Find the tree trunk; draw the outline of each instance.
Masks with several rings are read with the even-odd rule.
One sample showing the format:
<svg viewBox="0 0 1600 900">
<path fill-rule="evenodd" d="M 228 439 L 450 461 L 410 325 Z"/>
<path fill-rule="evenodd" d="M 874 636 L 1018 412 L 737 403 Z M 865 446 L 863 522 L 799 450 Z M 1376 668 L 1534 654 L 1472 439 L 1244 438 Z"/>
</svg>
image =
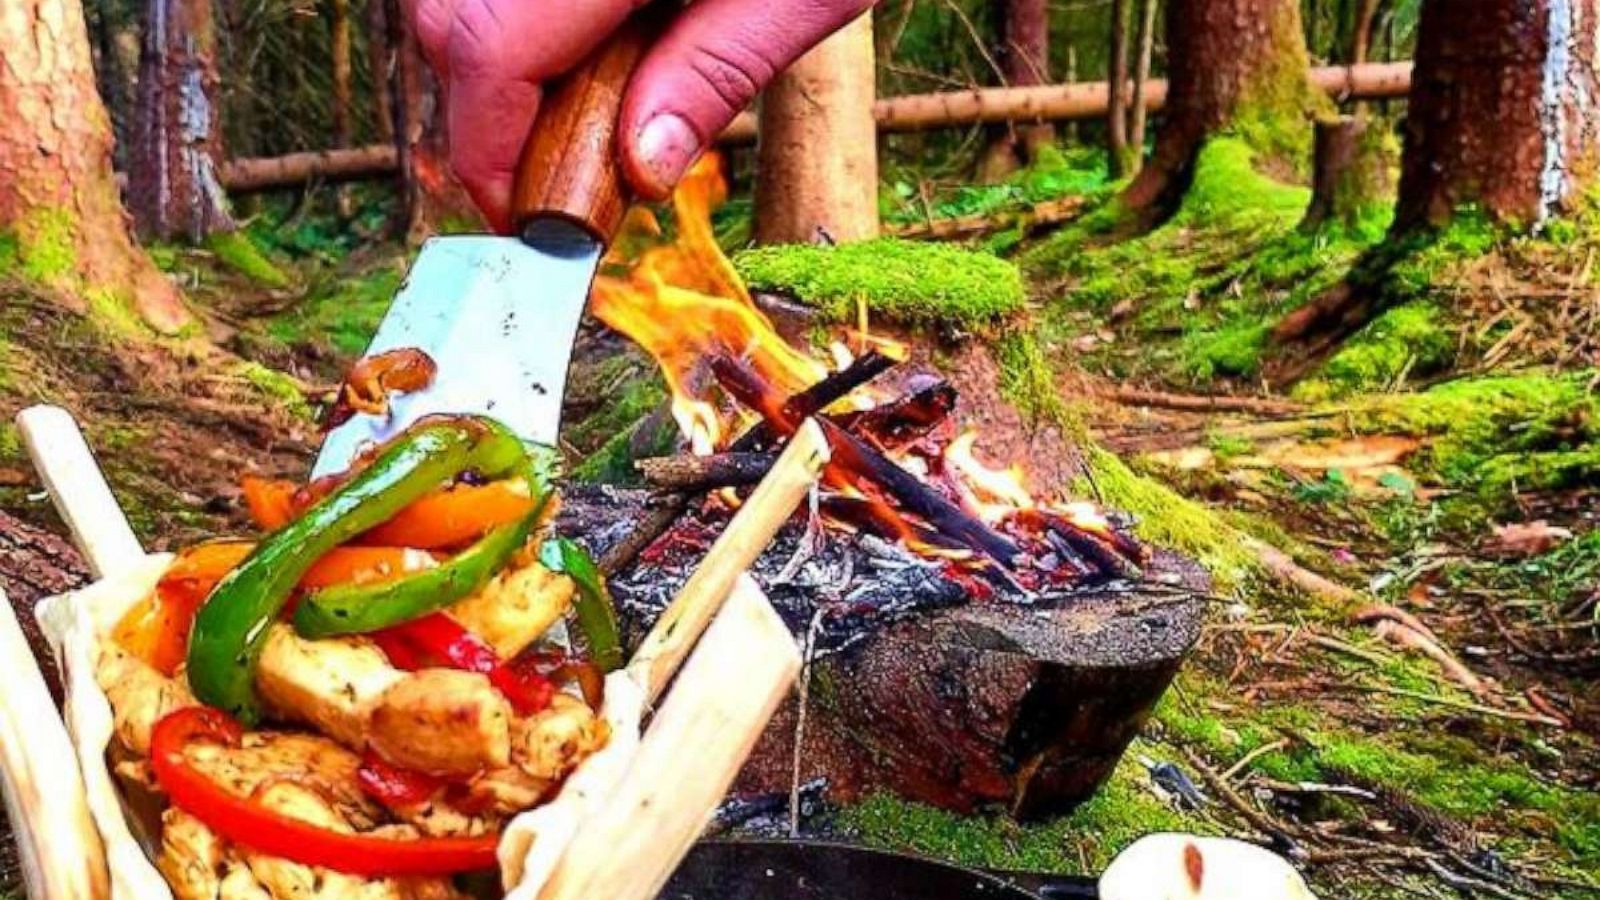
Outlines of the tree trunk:
<svg viewBox="0 0 1600 900">
<path fill-rule="evenodd" d="M 1467 17 L 1449 0 L 1427 0 L 1422 6 L 1416 61 L 1406 123 L 1402 172 L 1394 228 L 1397 234 L 1420 228 L 1444 226 L 1463 205 L 1475 204 L 1495 221 L 1533 226 L 1561 213 L 1579 192 L 1595 158 L 1599 133 L 1593 114 L 1596 102 L 1596 30 L 1600 4 L 1597 0 L 1482 0 Z"/>
<path fill-rule="evenodd" d="M 1309 65 L 1297 0 L 1169 0 L 1166 11 L 1166 42 L 1170 85 L 1163 124 L 1152 157 L 1121 198 L 1139 227 L 1154 226 L 1174 212 L 1192 178 L 1194 161 L 1207 138 L 1231 127 L 1266 156 L 1302 158 L 1309 144 L 1308 114 L 1329 109 L 1329 102 L 1311 87 Z"/>
<path fill-rule="evenodd" d="M 1368 208 L 1382 197 L 1387 176 L 1387 166 L 1383 154 L 1381 133 L 1369 128 L 1366 118 L 1361 116 L 1346 116 L 1316 122 L 1313 157 L 1313 195 L 1302 223 L 1302 230 L 1314 231 L 1331 222 L 1353 228 Z"/>
<path fill-rule="evenodd" d="M 1158 0 L 1141 0 L 1136 41 L 1136 59 L 1133 77 L 1131 107 L 1129 114 L 1128 143 L 1131 151 L 1128 157 L 1131 165 L 1130 174 L 1135 174 L 1142 168 L 1148 116 L 1148 96 L 1145 85 L 1149 79 L 1153 53 L 1154 31 Z"/>
<path fill-rule="evenodd" d="M 416 245 L 439 231 L 441 225 L 460 225 L 474 229 L 481 225 L 481 217 L 449 167 L 446 105 L 443 90 L 422 57 L 421 51 L 395 0 L 384 0 L 388 38 L 393 51 L 391 108 L 403 203 L 401 230 L 408 242 Z"/>
<path fill-rule="evenodd" d="M 108 116 L 97 92 L 83 11 L 79 0 L 9 0 L 0 6 L 0 47 L 4 48 L 0 74 L 0 146 L 0 234 L 9 237 L 22 273 L 40 280 L 130 303 L 147 323 L 158 330 L 173 332 L 189 320 L 175 289 L 131 240 L 111 166 L 111 130 Z"/>
<path fill-rule="evenodd" d="M 1049 9 L 1047 0 L 1000 0 L 1000 44 L 999 61 L 1007 87 L 1030 86 L 1050 83 L 1049 52 Z M 981 180 L 993 182 L 1035 159 L 1040 149 L 1055 142 L 1055 131 L 1052 125 L 1042 122 L 1023 123 L 1009 122 L 993 127 L 980 174 Z"/>
<path fill-rule="evenodd" d="M 394 144 L 393 82 L 394 54 L 389 32 L 386 0 L 367 0 L 366 44 L 368 64 L 376 110 L 377 131 L 380 143 Z"/>
<path fill-rule="evenodd" d="M 349 0 L 330 0 L 329 14 L 332 88 L 333 147 L 337 149 L 350 147 L 353 137 L 352 110 L 352 87 L 351 30 Z M 353 198 L 348 186 L 341 186 L 335 195 L 339 215 L 346 218 L 353 214 Z"/>
<path fill-rule="evenodd" d="M 768 86 L 761 105 L 754 237 L 760 243 L 807 243 L 822 240 L 845 242 L 874 238 L 878 235 L 876 126 L 874 121 L 875 67 L 871 17 L 869 13 L 814 48 Z"/>
<path fill-rule="evenodd" d="M 199 244 L 208 234 L 233 231 L 235 227 L 218 174 L 223 154 L 218 115 L 218 82 L 211 0 L 147 0 L 133 143 L 129 156 L 129 204 L 139 233 L 148 238 L 184 238 Z"/>
<path fill-rule="evenodd" d="M 1109 85 L 1109 98 L 1107 120 L 1107 141 L 1108 167 L 1112 178 L 1120 178 L 1129 173 L 1127 125 L 1129 105 L 1128 82 L 1128 48 L 1129 0 L 1112 0 L 1108 81 Z"/>
</svg>

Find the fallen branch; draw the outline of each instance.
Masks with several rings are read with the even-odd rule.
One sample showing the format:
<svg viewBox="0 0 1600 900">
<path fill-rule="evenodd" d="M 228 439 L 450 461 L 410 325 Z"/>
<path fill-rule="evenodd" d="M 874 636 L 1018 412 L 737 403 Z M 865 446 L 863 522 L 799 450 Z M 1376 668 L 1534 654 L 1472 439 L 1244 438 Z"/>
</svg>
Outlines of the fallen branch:
<svg viewBox="0 0 1600 900">
<path fill-rule="evenodd" d="M 1350 607 L 1361 603 L 1364 598 L 1361 593 L 1302 567 L 1283 551 L 1258 539 L 1246 535 L 1240 537 L 1244 547 L 1254 553 L 1268 574 L 1281 582 L 1301 590 L 1315 597 L 1343 607 Z"/>
<path fill-rule="evenodd" d="M 1477 703 L 1411 690 L 1380 685 L 1360 684 L 1348 684 L 1339 686 L 1351 690 L 1385 694 L 1419 700 L 1431 703 L 1487 716 L 1528 723 L 1562 728 L 1562 721 L 1545 715 L 1496 708 Z"/>
<path fill-rule="evenodd" d="M 1248 752 L 1219 776 L 1224 781 L 1229 781 L 1246 768 L 1254 761 L 1267 754 L 1283 750 L 1290 745 L 1290 741 L 1286 737 L 1281 739 L 1262 745 Z"/>
<path fill-rule="evenodd" d="M 884 232 L 890 236 L 920 240 L 965 240 L 1014 229 L 1020 232 L 1020 237 L 1031 237 L 1047 229 L 1069 222 L 1077 217 L 1085 204 L 1085 198 L 1076 196 L 1041 203 L 1019 209 L 1009 209 L 998 212 L 951 217 L 933 218 L 885 227 Z"/>
<path fill-rule="evenodd" d="M 758 483 L 771 468 L 777 457 L 777 453 L 736 453 L 731 452 L 702 456 L 686 455 L 638 459 L 634 464 L 645 480 L 653 486 L 677 491 L 701 491 L 718 488 L 744 486 Z"/>
<path fill-rule="evenodd" d="M 1282 399 L 1262 397 L 1182 394 L 1133 388 L 1119 385 L 1112 389 L 1096 391 L 1096 395 L 1124 405 L 1201 412 L 1239 412 L 1272 416 L 1298 415 L 1306 410 L 1303 405 Z"/>
<path fill-rule="evenodd" d="M 1488 687 L 1482 680 L 1436 640 L 1408 625 L 1389 619 L 1377 622 L 1375 633 L 1381 638 L 1404 648 L 1418 651 L 1434 660 L 1448 676 L 1476 696 L 1483 697 L 1489 693 Z"/>
<path fill-rule="evenodd" d="M 238 193 L 264 190 L 301 184 L 311 181 L 343 181 L 389 175 L 397 170 L 397 151 L 391 143 L 353 148 L 293 153 L 276 157 L 240 158 L 227 161 L 221 168 L 221 179 L 226 190 Z"/>
</svg>

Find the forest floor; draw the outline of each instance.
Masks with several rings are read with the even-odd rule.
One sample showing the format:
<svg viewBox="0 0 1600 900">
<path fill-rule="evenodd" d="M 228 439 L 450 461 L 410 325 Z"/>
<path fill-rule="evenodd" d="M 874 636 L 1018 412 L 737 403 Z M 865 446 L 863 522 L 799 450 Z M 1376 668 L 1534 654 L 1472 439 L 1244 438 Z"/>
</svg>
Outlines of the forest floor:
<svg viewBox="0 0 1600 900">
<path fill-rule="evenodd" d="M 1094 872 L 1138 834 L 1167 828 L 1265 839 L 1301 859 L 1323 897 L 1594 896 L 1600 879 L 1600 535 L 1593 510 L 1600 412 L 1591 393 L 1599 291 L 1587 232 L 1510 241 L 1466 228 L 1414 268 L 1411 295 L 1285 395 L 1262 384 L 1273 363 L 1265 332 L 1272 318 L 1333 279 L 1381 235 L 1381 222 L 1337 234 L 1301 235 L 1294 227 L 1305 191 L 1269 182 L 1224 145 L 1179 218 L 1137 241 L 1108 241 L 1089 215 L 1045 235 L 1020 224 L 980 242 L 1022 263 L 1027 294 L 1001 321 L 932 323 L 947 341 L 991 333 L 1009 398 L 1033 418 L 1095 441 L 1090 464 L 1108 498 L 1140 516 L 1144 536 L 1192 552 L 1212 570 L 1218 602 L 1192 658 L 1105 790 L 1070 817 L 1040 826 L 953 815 L 879 796 L 835 814 L 834 825 L 869 841 L 998 868 Z M 0 416 L 42 399 L 77 411 L 147 545 L 166 548 L 244 527 L 236 482 L 242 472 L 303 473 L 316 442 L 315 408 L 366 338 L 403 275 L 405 248 L 369 238 L 383 214 L 374 202 L 352 223 L 306 207 L 266 206 L 247 232 L 287 278 L 274 288 L 234 272 L 213 252 L 156 248 L 158 261 L 183 282 L 204 318 L 203 339 L 135 340 L 117 324 L 64 308 L 50 292 L 0 271 Z M 616 476 L 616 456 L 662 397 L 659 376 L 643 356 L 592 336 L 571 387 L 566 448 L 585 477 Z M 1105 179 L 1068 161 L 994 189 L 945 192 L 943 207 L 908 189 L 906 222 L 931 213 L 997 217 L 1069 196 L 1101 197 Z M 11 426 L 0 426 L 0 510 L 59 531 Z M 842 288 L 812 276 L 801 291 L 875 298 L 908 285 L 878 272 Z M 742 205 L 731 203 L 717 221 L 724 237 L 736 242 Z M 942 297 L 951 316 L 972 316 L 971 297 Z M 754 262 L 741 267 L 754 279 L 783 280 Z M 1174 788 L 1174 768 L 1200 789 Z"/>
</svg>

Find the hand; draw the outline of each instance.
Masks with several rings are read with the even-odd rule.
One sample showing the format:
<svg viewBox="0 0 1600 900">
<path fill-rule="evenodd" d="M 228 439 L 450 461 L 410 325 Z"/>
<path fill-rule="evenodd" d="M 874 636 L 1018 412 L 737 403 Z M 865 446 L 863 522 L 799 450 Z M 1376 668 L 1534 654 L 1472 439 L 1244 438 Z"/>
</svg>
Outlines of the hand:
<svg viewBox="0 0 1600 900">
<path fill-rule="evenodd" d="M 416 32 L 425 55 L 446 84 L 452 168 L 496 228 L 505 230 L 515 164 L 538 109 L 542 84 L 577 65 L 643 2 L 633 0 L 412 0 Z M 623 168 L 636 193 L 648 199 L 664 198 L 691 163 L 776 74 L 818 42 L 871 7 L 873 0 L 696 0 L 684 9 L 640 63 L 624 95 L 619 124 Z"/>
</svg>

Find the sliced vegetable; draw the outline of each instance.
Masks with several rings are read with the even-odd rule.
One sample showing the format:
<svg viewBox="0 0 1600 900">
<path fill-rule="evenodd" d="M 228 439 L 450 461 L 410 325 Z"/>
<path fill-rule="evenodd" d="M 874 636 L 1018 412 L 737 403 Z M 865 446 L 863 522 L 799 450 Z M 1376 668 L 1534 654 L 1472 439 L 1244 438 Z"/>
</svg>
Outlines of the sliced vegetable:
<svg viewBox="0 0 1600 900">
<path fill-rule="evenodd" d="M 537 505 L 516 522 L 498 527 L 469 548 L 434 569 L 372 584 L 342 583 L 308 595 L 296 606 L 293 623 L 301 637 L 316 639 L 339 635 L 369 633 L 412 621 L 439 610 L 481 589 L 527 542 L 543 510 Z"/>
<path fill-rule="evenodd" d="M 440 664 L 465 671 L 481 673 L 503 694 L 519 714 L 530 715 L 548 708 L 554 693 L 554 685 L 538 672 L 504 663 L 486 642 L 443 613 L 435 614 L 374 634 L 374 638 L 398 668 L 415 669 L 431 664 Z"/>
<path fill-rule="evenodd" d="M 547 569 L 563 573 L 572 579 L 578 591 L 574 605 L 578 626 L 586 641 L 591 661 L 603 672 L 614 671 L 623 665 L 623 650 L 614 605 L 604 578 L 588 553 L 582 546 L 567 538 L 557 537 L 546 542 L 541 551 L 541 561 Z"/>
<path fill-rule="evenodd" d="M 240 565 L 223 577 L 197 614 L 188 648 L 188 679 L 197 698 L 252 725 L 259 720 L 259 703 L 254 690 L 254 671 L 270 623 L 278 617 L 295 586 L 318 558 L 359 534 L 393 517 L 398 511 L 447 480 L 471 468 L 492 479 L 516 472 L 527 475 L 541 495 L 544 482 L 531 479 L 528 453 L 515 435 L 490 420 L 464 418 L 421 422 L 388 447 L 364 470 L 311 507 L 299 518 L 267 537 Z"/>
<path fill-rule="evenodd" d="M 234 794 L 189 764 L 184 749 L 193 742 L 208 742 L 237 747 L 243 732 L 238 722 L 210 707 L 190 707 L 169 713 L 153 727 L 150 761 L 157 781 L 175 806 L 195 817 L 226 840 L 292 861 L 368 877 L 429 876 L 496 868 L 497 834 L 468 838 L 428 838 L 402 839 L 336 831 L 296 819 Z"/>
<path fill-rule="evenodd" d="M 292 482 L 284 480 L 270 480 L 248 475 L 242 478 L 241 485 L 244 501 L 253 522 L 264 531 L 274 531 L 292 521 L 299 513 L 299 505 L 296 500 L 298 486 Z"/>
<path fill-rule="evenodd" d="M 226 541 L 198 545 L 181 553 L 160 580 L 154 592 L 122 616 L 112 634 L 117 644 L 164 674 L 171 675 L 184 660 L 195 613 L 221 579 L 247 557 L 254 547 L 253 543 Z M 368 584 L 411 572 L 437 567 L 438 562 L 431 554 L 418 550 L 388 547 L 339 547 L 322 557 L 306 572 L 298 587 L 311 590 L 343 583 Z"/>
<path fill-rule="evenodd" d="M 394 517 L 363 535 L 360 542 L 435 550 L 460 547 L 479 539 L 494 529 L 521 520 L 535 507 L 535 500 L 525 480 L 507 479 L 483 485 L 456 485 L 423 497 L 401 511 Z"/>
<path fill-rule="evenodd" d="M 362 763 L 355 774 L 362 791 L 389 809 L 402 809 L 415 806 L 427 801 L 447 783 L 443 779 L 418 771 L 395 766 L 385 761 L 375 752 L 369 750 L 363 757 Z"/>
</svg>

